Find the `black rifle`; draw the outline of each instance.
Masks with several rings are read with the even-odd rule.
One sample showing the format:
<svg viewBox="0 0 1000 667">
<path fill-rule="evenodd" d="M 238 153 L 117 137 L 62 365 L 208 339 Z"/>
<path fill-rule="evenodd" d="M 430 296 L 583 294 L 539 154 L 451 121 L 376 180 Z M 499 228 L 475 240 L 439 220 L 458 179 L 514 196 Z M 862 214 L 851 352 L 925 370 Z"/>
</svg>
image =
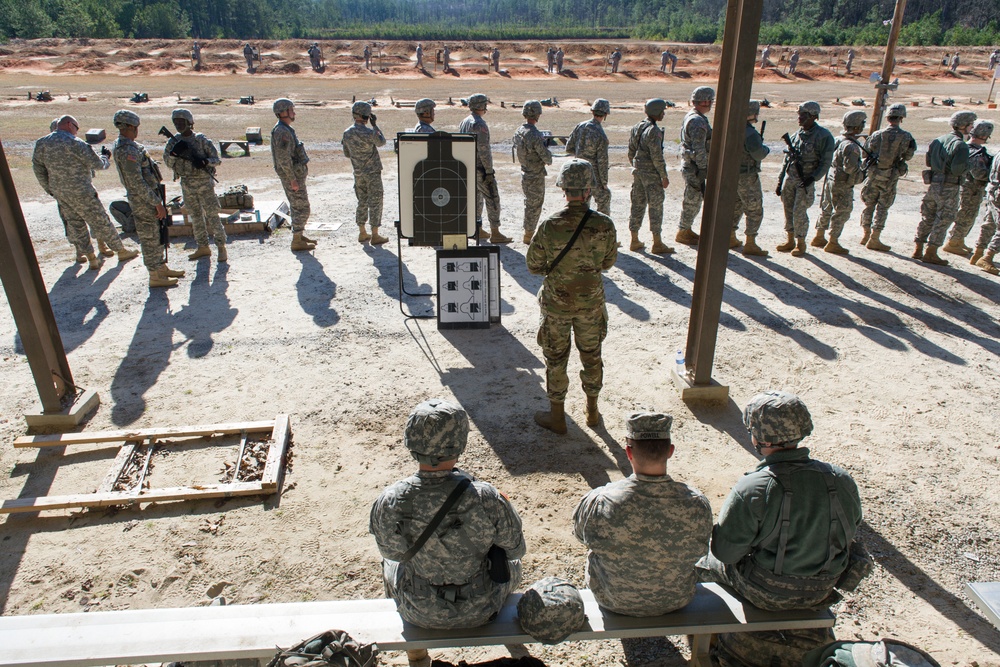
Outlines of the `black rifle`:
<svg viewBox="0 0 1000 667">
<path fill-rule="evenodd" d="M 169 153 L 171 156 L 191 162 L 193 166 L 206 172 L 212 179 L 216 183 L 220 182 L 215 177 L 210 170 L 208 160 L 202 156 L 196 154 L 189 143 L 181 137 Z M 159 134 L 165 137 L 169 140 L 175 138 L 175 135 L 168 130 L 165 126 L 161 126 Z"/>
<path fill-rule="evenodd" d="M 786 144 L 787 148 L 785 152 L 787 153 L 786 161 L 791 163 L 795 168 L 800 181 L 805 188 L 804 184 L 806 177 L 802 165 L 802 158 L 799 149 L 793 145 L 789 133 L 782 134 L 782 139 Z"/>
<path fill-rule="evenodd" d="M 766 127 L 766 120 L 765 120 L 761 122 L 761 125 L 759 133 L 759 134 L 762 140 L 763 140 L 764 134 Z"/>
</svg>

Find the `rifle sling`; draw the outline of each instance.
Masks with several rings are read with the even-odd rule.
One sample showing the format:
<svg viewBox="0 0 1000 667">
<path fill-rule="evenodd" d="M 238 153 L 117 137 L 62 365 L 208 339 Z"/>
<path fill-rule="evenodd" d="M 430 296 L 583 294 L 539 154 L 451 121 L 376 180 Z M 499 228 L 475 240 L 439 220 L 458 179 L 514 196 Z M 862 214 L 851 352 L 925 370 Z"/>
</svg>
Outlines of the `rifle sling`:
<svg viewBox="0 0 1000 667">
<path fill-rule="evenodd" d="M 432 533 L 436 530 L 447 514 L 457 502 L 466 489 L 472 484 L 472 480 L 466 477 L 457 484 L 441 507 L 412 546 L 407 550 L 399 560 L 402 563 L 410 560 L 423 546 L 429 538 Z"/>
<path fill-rule="evenodd" d="M 582 231 L 586 223 L 593 211 L 588 206 L 588 209 L 584 215 L 569 241 L 560 253 L 550 265 L 546 271 L 546 275 L 549 275 L 559 264 L 575 243 Z"/>
</svg>

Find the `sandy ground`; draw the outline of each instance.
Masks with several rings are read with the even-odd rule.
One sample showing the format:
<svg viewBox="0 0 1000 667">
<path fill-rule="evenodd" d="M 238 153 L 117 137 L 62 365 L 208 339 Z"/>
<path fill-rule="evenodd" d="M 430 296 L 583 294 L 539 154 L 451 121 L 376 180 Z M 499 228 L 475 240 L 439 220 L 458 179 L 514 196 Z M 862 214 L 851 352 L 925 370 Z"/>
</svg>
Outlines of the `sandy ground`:
<svg viewBox="0 0 1000 667">
<path fill-rule="evenodd" d="M 510 105 L 534 97 L 558 97 L 560 108 L 546 109 L 539 126 L 566 135 L 598 95 L 611 99 L 613 217 L 626 236 L 629 182 L 624 146 L 646 98 L 659 95 L 678 103 L 665 117 L 667 163 L 673 174 L 680 165 L 677 133 L 692 84 L 710 84 L 718 47 L 682 46 L 678 76 L 658 73 L 660 44 L 629 44 L 619 76 L 603 75 L 599 58 L 611 45 L 574 43 L 566 49 L 576 77 L 542 73 L 546 43 L 501 46 L 525 61 L 505 77 L 462 66 L 457 77 L 393 67 L 386 73 L 331 71 L 361 47 L 342 42 L 327 74 L 244 73 L 237 43 L 209 42 L 206 61 L 241 65 L 194 76 L 183 65 L 186 42 L 64 44 L 53 41 L 0 45 L 0 132 L 77 385 L 100 391 L 102 402 L 87 431 L 263 419 L 289 412 L 294 433 L 294 464 L 280 498 L 170 503 L 124 509 L 8 516 L 0 520 L 0 607 L 5 615 L 201 605 L 220 593 L 233 603 L 379 597 L 381 590 L 378 550 L 367 531 L 368 508 L 382 487 L 415 469 L 399 438 L 407 414 L 419 400 L 450 396 L 467 408 L 473 428 L 462 466 L 505 491 L 522 514 L 528 547 L 524 581 L 557 574 L 583 585 L 584 550 L 571 536 L 571 514 L 583 492 L 631 472 L 621 446 L 624 416 L 635 409 L 658 409 L 675 415 L 672 474 L 703 489 L 718 510 L 730 486 L 755 463 L 739 408 L 760 389 L 779 388 L 802 394 L 817 426 L 808 443 L 817 456 L 851 470 L 861 489 L 866 518 L 861 536 L 878 561 L 874 575 L 836 607 L 838 638 L 893 636 L 920 645 L 946 665 L 1000 665 L 1000 636 L 962 592 L 964 583 L 1000 578 L 997 419 L 1000 291 L 997 280 L 959 260 L 938 269 L 908 259 L 922 193 L 917 155 L 884 234 L 894 252 L 877 254 L 858 246 L 857 211 L 845 231 L 846 258 L 814 251 L 802 260 L 772 251 L 783 235 L 780 205 L 773 192 L 779 166 L 777 136 L 794 129 L 796 104 L 814 98 L 824 106 L 823 123 L 835 130 L 846 100 L 873 98 L 866 74 L 877 67 L 877 50 L 861 49 L 852 78 L 826 68 L 832 50 L 806 49 L 795 80 L 773 70 L 757 73 L 753 96 L 771 99 L 766 137 L 773 154 L 764 164 L 765 218 L 760 239 L 773 255 L 764 261 L 731 254 L 714 374 L 732 393 L 725 406 L 685 406 L 669 381 L 668 370 L 686 335 L 696 252 L 684 246 L 668 258 L 624 251 L 606 279 L 610 319 L 601 428 L 585 427 L 582 391 L 570 386 L 570 434 L 559 438 L 536 427 L 529 416 L 545 405 L 543 363 L 535 339 L 539 278 L 527 274 L 519 241 L 502 249 L 503 324 L 487 331 L 439 332 L 432 321 L 405 320 L 398 307 L 397 243 L 377 248 L 356 244 L 350 171 L 339 144 L 352 96 L 379 99 L 379 123 L 389 135 L 414 125 L 412 109 L 389 107 L 389 100 L 433 96 L 439 103 L 438 128 L 452 129 L 464 115 L 457 98 L 487 92 L 506 232 L 519 238 L 522 200 L 509 140 L 521 117 Z M 51 199 L 41 192 L 29 167 L 32 145 L 56 115 L 72 112 L 85 128 L 107 128 L 116 108 L 131 107 L 144 116 L 139 140 L 162 151 L 156 132 L 180 97 L 223 98 L 219 105 L 192 105 L 198 129 L 216 140 L 241 137 L 247 126 L 271 127 L 270 101 L 284 95 L 321 104 L 300 107 L 296 130 L 309 149 L 313 222 L 344 225 L 316 233 L 320 246 L 311 255 L 288 252 L 289 231 L 232 238 L 228 265 L 184 260 L 184 238 L 174 242 L 171 263 L 189 271 L 177 289 L 149 293 L 141 264 L 109 262 L 94 273 L 74 264 Z M 38 397 L 11 317 L 0 321 L 0 465 L 0 498 L 88 492 L 96 488 L 116 449 L 92 446 L 38 452 L 10 447 Z M 952 109 L 930 103 L 948 96 L 987 119 L 985 70 L 979 65 L 944 75 L 937 50 L 903 50 L 897 100 L 912 104 L 906 124 L 921 146 L 944 131 Z M 679 665 L 688 651 L 682 637 L 668 639 L 530 647 L 548 665 Z M 194 446 L 155 459 L 153 485 L 215 482 L 236 450 Z M 219 188 L 245 182 L 259 202 L 281 198 L 266 145 L 222 164 Z M 404 279 L 411 293 L 435 288 L 431 251 L 403 248 Z M 386 230 L 398 211 L 395 158 L 385 150 Z M 682 191 L 675 174 L 666 203 L 665 235 L 675 231 Z M 94 179 L 105 204 L 124 194 L 113 169 Z M 306 63 L 304 43 L 262 44 L 262 50 Z M 439 657 L 472 661 L 501 655 L 502 648 L 439 652 Z M 27 102 L 27 91 L 52 90 L 55 102 Z M 434 301 L 408 297 L 405 309 L 423 313 Z M 457 50 L 468 63 L 487 46 L 466 44 Z M 150 103 L 132 106 L 126 100 L 135 90 L 149 93 Z M 546 213 L 560 206 L 554 184 L 547 193 Z M 386 46 L 387 53 L 412 54 L 409 44 Z M 243 95 L 255 95 L 255 108 L 235 103 Z M 88 49 L 96 66 L 79 68 Z M 405 657 L 389 654 L 388 664 L 405 665 Z"/>
</svg>

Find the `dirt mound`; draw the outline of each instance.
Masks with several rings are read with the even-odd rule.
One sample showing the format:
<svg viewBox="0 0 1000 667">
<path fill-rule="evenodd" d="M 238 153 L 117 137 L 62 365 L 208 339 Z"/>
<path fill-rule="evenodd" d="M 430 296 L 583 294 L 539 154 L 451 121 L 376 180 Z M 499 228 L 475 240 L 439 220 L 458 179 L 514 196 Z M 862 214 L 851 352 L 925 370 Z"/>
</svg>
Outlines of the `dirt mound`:
<svg viewBox="0 0 1000 667">
<path fill-rule="evenodd" d="M 151 61 L 147 60 L 133 63 L 128 66 L 127 69 L 134 72 L 147 73 L 158 71 L 168 71 L 176 69 L 179 66 L 171 61 L 165 60 Z"/>
<path fill-rule="evenodd" d="M 0 56 L 6 56 L 10 55 L 14 53 L 12 50 L 1 47 L 0 48 Z"/>
<path fill-rule="evenodd" d="M 0 60 L 0 68 L 7 69 L 18 68 L 37 67 L 38 63 L 28 59 L 16 58 L 17 59 L 4 60 Z"/>
<path fill-rule="evenodd" d="M 27 49 L 20 52 L 19 55 L 26 57 L 57 57 L 63 55 L 62 53 L 54 49 L 48 48 L 39 48 L 35 49 Z"/>
<path fill-rule="evenodd" d="M 60 72 L 79 71 L 95 72 L 107 70 L 108 64 L 102 60 L 94 58 L 84 58 L 71 60 L 61 64 L 54 68 L 54 71 Z"/>
<path fill-rule="evenodd" d="M 277 67 L 278 71 L 288 74 L 295 74 L 300 72 L 302 68 L 299 64 L 292 62 L 290 63 L 285 63 Z"/>
</svg>

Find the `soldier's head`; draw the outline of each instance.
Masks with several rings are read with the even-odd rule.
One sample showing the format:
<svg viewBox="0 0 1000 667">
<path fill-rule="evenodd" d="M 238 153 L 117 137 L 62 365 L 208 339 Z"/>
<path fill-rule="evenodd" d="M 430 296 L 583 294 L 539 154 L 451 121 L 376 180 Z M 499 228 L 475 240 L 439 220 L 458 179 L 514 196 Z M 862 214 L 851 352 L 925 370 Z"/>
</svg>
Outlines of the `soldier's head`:
<svg viewBox="0 0 1000 667">
<path fill-rule="evenodd" d="M 654 98 L 647 101 L 644 106 L 644 110 L 648 118 L 657 121 L 662 120 L 664 116 L 666 107 L 666 101 L 661 98 Z"/>
<path fill-rule="evenodd" d="M 750 100 L 748 104 L 747 117 L 748 122 L 755 123 L 758 119 L 760 111 L 761 105 L 760 100 Z"/>
<path fill-rule="evenodd" d="M 416 115 L 421 122 L 429 124 L 433 122 L 435 118 L 435 111 L 436 105 L 435 101 L 429 98 L 422 98 L 415 103 L 414 108 Z"/>
<path fill-rule="evenodd" d="M 859 134 L 863 131 L 867 118 L 865 111 L 855 110 L 845 113 L 842 120 L 844 130 L 846 134 Z"/>
<path fill-rule="evenodd" d="M 272 104 L 272 110 L 275 115 L 280 121 L 288 123 L 295 121 L 295 105 L 290 99 L 284 98 L 279 98 Z"/>
<path fill-rule="evenodd" d="M 692 104 L 699 112 L 704 113 L 711 109 L 715 98 L 715 92 L 713 88 L 706 86 L 699 86 L 692 92 L 690 100 Z"/>
<path fill-rule="evenodd" d="M 362 101 L 357 101 L 352 105 L 351 112 L 354 120 L 366 124 L 372 113 L 372 107 L 370 103 Z"/>
<path fill-rule="evenodd" d="M 791 393 L 771 390 L 754 396 L 746 406 L 743 413 L 743 422 L 751 436 L 754 446 L 758 452 L 766 448 L 795 448 L 803 438 L 812 433 L 813 425 L 809 411 L 799 397 Z"/>
<path fill-rule="evenodd" d="M 540 580 L 527 589 L 517 604 L 518 619 L 524 631 L 540 642 L 548 644 L 556 644 L 581 628 L 586 622 L 584 602 L 578 590 L 569 582 L 556 577 L 547 577 Z"/>
<path fill-rule="evenodd" d="M 609 115 L 610 111 L 610 104 L 607 99 L 599 98 L 591 105 L 591 112 L 596 120 L 601 121 Z"/>
<path fill-rule="evenodd" d="M 522 108 L 522 116 L 530 123 L 536 122 L 542 113 L 542 106 L 540 102 L 536 100 L 530 100 L 525 102 Z"/>
<path fill-rule="evenodd" d="M 194 124 L 193 115 L 189 110 L 181 108 L 173 110 L 171 117 L 174 128 L 183 134 L 190 132 Z"/>
<path fill-rule="evenodd" d="M 992 122 L 980 119 L 973 124 L 970 133 L 970 142 L 979 145 L 987 143 L 991 137 L 994 126 Z"/>
<path fill-rule="evenodd" d="M 633 412 L 626 420 L 626 453 L 636 472 L 658 475 L 665 474 L 667 461 L 674 453 L 674 446 L 671 441 L 670 432 L 672 417 L 664 413 L 652 412 Z"/>
<path fill-rule="evenodd" d="M 75 136 L 79 129 L 79 123 L 72 115 L 65 115 L 58 118 L 57 127 L 58 130 L 67 132 Z"/>
<path fill-rule="evenodd" d="M 951 127 L 962 135 L 968 134 L 972 126 L 977 119 L 977 115 L 973 112 L 969 111 L 958 111 L 953 114 L 949 120 Z"/>
<path fill-rule="evenodd" d="M 404 443 L 414 459 L 423 466 L 433 467 L 453 465 L 466 447 L 469 428 L 467 412 L 458 405 L 443 399 L 431 399 L 418 404 L 410 414 L 404 429 Z"/>
<path fill-rule="evenodd" d="M 812 128 L 815 124 L 820 115 L 820 105 L 814 101 L 808 101 L 801 104 L 798 108 L 798 122 L 800 126 L 807 130 Z"/>
<path fill-rule="evenodd" d="M 887 112 L 886 118 L 890 123 L 895 125 L 900 123 L 907 115 L 906 106 L 903 104 L 896 103 L 889 106 Z"/>
<path fill-rule="evenodd" d="M 60 121 L 60 117 L 55 117 L 50 123 L 50 127 L 49 125 L 50 132 L 54 132 L 57 131 L 59 122 Z"/>
<path fill-rule="evenodd" d="M 483 94 L 474 94 L 468 98 L 468 105 L 470 109 L 474 114 L 479 115 L 486 113 L 489 100 L 487 96 Z"/>
<path fill-rule="evenodd" d="M 562 165 L 556 182 L 557 187 L 562 188 L 568 201 L 584 201 L 590 197 L 594 182 L 594 174 L 592 165 L 587 161 L 576 158 L 572 158 Z"/>
<path fill-rule="evenodd" d="M 113 124 L 119 131 L 121 136 L 134 139 L 137 135 L 140 124 L 140 117 L 135 113 L 127 109 L 123 109 L 116 112 L 113 117 Z"/>
</svg>

